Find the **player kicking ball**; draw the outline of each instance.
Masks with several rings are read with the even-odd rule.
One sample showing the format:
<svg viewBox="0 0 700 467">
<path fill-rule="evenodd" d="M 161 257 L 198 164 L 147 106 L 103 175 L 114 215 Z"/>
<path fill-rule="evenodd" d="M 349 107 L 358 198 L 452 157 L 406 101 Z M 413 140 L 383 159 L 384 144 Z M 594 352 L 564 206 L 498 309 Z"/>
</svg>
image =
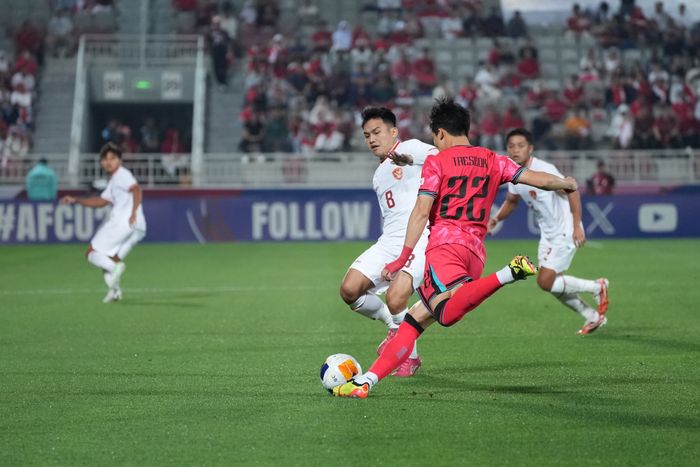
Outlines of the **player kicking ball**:
<svg viewBox="0 0 700 467">
<path fill-rule="evenodd" d="M 420 183 L 421 169 L 426 158 L 437 153 L 437 148 L 415 139 L 404 141 L 399 141 L 395 115 L 389 109 L 382 107 L 368 107 L 362 113 L 362 128 L 366 144 L 370 150 L 380 161 L 373 177 L 373 187 L 378 199 L 383 221 L 383 231 L 377 242 L 364 252 L 352 263 L 341 284 L 340 295 L 353 311 L 369 318 L 381 321 L 389 328 L 387 336 L 377 349 L 378 354 L 395 335 L 407 312 L 407 304 L 415 289 L 420 284 L 425 260 L 425 248 L 428 242 L 428 230 L 424 228 L 420 235 L 415 249 L 402 266 L 400 273 L 390 282 L 381 277 L 382 268 L 399 255 L 402 248 L 409 216 L 414 205 Z M 413 376 L 421 365 L 421 360 L 414 345 L 411 350 L 407 360 L 394 372 L 394 376 L 407 377 Z M 377 295 L 386 292 L 386 305 Z"/>
<path fill-rule="evenodd" d="M 78 198 L 66 196 L 61 199 L 62 204 L 79 204 L 86 207 L 99 208 L 111 204 L 112 208 L 108 218 L 101 226 L 91 241 L 86 253 L 89 262 L 103 271 L 104 280 L 108 291 L 102 302 L 107 303 L 117 301 L 122 298 L 120 279 L 126 267 L 123 261 L 134 246 L 145 237 L 146 225 L 141 203 L 142 199 L 141 189 L 131 172 L 122 165 L 122 153 L 119 147 L 112 143 L 108 143 L 100 150 L 100 165 L 110 178 L 107 187 L 98 197 Z"/>
<path fill-rule="evenodd" d="M 487 215 L 494 201 L 499 185 L 506 183 L 524 183 L 544 189 L 574 191 L 578 188 L 574 179 L 561 177 L 520 167 L 506 156 L 500 156 L 485 148 L 471 146 L 467 137 L 470 125 L 470 113 L 452 100 L 440 100 L 433 106 L 430 116 L 430 123 L 434 144 L 441 152 L 425 160 L 422 173 L 422 183 L 409 220 L 403 249 L 398 259 L 386 265 L 382 274 L 385 279 L 392 280 L 410 258 L 429 220 L 430 232 L 423 283 L 418 290 L 421 301 L 415 304 L 400 326 L 395 337 L 391 339 L 367 372 L 332 390 L 334 396 L 366 398 L 371 388 L 402 364 L 424 330 L 436 322 L 448 327 L 457 323 L 468 313 L 503 286 L 536 273 L 536 267 L 524 256 L 516 256 L 509 265 L 488 276 L 481 278 L 485 260 L 484 238 L 487 230 Z"/>
<path fill-rule="evenodd" d="M 537 277 L 537 282 L 540 288 L 551 293 L 562 303 L 581 315 L 585 321 L 578 334 L 590 334 L 607 323 L 606 313 L 608 306 L 608 279 L 602 278 L 593 281 L 563 274 L 570 266 L 577 249 L 583 246 L 586 240 L 581 219 L 581 201 L 579 192 L 565 193 L 542 190 L 526 186 L 509 184 L 506 200 L 494 217 L 490 219 L 487 233 L 491 234 L 499 222 L 507 218 L 515 209 L 522 198 L 531 209 L 541 233 L 538 251 L 538 259 L 539 271 Z M 534 150 L 532 135 L 526 129 L 514 129 L 506 137 L 508 156 L 521 167 L 563 176 L 555 166 L 533 156 Z M 590 307 L 581 299 L 580 293 L 591 293 L 597 305 L 597 310 Z"/>
</svg>

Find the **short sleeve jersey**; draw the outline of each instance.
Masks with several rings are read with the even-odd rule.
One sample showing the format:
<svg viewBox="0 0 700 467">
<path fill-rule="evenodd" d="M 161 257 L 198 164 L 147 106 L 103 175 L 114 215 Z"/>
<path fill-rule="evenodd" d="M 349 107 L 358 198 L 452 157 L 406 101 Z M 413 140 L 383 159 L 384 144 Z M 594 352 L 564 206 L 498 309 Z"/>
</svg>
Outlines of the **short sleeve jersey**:
<svg viewBox="0 0 700 467">
<path fill-rule="evenodd" d="M 112 209 L 110 215 L 110 220 L 114 220 L 127 221 L 131 215 L 133 204 L 133 195 L 130 188 L 138 183 L 132 173 L 122 165 L 111 177 L 105 190 L 101 193 L 100 197 L 108 201 L 112 204 Z M 145 228 L 145 220 L 142 209 L 142 204 L 137 208 L 137 218 L 136 227 Z"/>
<path fill-rule="evenodd" d="M 382 239 L 395 239 L 401 243 L 404 239 L 409 218 L 414 206 L 420 183 L 422 165 L 428 156 L 437 154 L 438 150 L 433 146 L 422 142 L 416 139 L 396 143 L 391 151 L 399 154 L 406 154 L 413 157 L 413 165 L 398 166 L 389 158 L 385 159 L 376 170 L 373 179 L 373 187 L 378 199 L 383 221 L 383 228 Z"/>
<path fill-rule="evenodd" d="M 541 233 L 541 238 L 550 241 L 555 241 L 564 237 L 570 237 L 573 233 L 573 216 L 571 212 L 569 201 L 567 196 L 556 191 L 548 191 L 525 185 L 511 185 L 508 188 L 509 193 L 520 196 L 532 211 Z M 549 173 L 564 178 L 559 170 L 552 164 L 532 156 L 529 168 L 533 170 Z"/>
<path fill-rule="evenodd" d="M 435 200 L 429 217 L 430 235 L 427 250 L 445 244 L 458 244 L 466 246 L 484 262 L 486 257 L 484 245 L 484 240 L 491 208 L 500 185 L 509 182 L 516 184 L 524 169 L 505 156 L 498 155 L 486 148 L 470 146 L 455 146 L 440 152 L 437 156 L 427 159 L 423 167 L 422 180 L 418 195 L 432 196 Z"/>
</svg>

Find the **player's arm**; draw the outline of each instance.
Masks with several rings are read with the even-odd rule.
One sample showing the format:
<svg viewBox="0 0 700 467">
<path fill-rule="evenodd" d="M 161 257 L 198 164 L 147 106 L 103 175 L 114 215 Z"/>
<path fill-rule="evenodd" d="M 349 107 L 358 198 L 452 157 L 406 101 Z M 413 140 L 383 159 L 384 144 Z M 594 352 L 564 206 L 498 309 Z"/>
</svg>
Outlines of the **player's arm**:
<svg viewBox="0 0 700 467">
<path fill-rule="evenodd" d="M 409 219 L 403 249 L 400 256 L 394 261 L 386 265 L 382 273 L 382 277 L 386 280 L 392 280 L 396 272 L 403 268 L 406 263 L 409 259 L 426 226 L 434 200 L 433 196 L 419 194 Z"/>
<path fill-rule="evenodd" d="M 568 198 L 571 212 L 573 217 L 573 239 L 574 243 L 577 248 L 582 246 L 586 243 L 585 233 L 582 224 L 582 210 L 580 194 L 577 190 L 568 194 Z"/>
<path fill-rule="evenodd" d="M 132 210 L 129 220 L 129 225 L 133 226 L 136 222 L 137 214 L 138 207 L 140 206 L 142 198 L 142 191 L 140 185 L 134 184 L 129 188 L 129 192 L 131 192 L 133 197 Z"/>
<path fill-rule="evenodd" d="M 573 178 L 568 176 L 563 178 L 549 173 L 531 170 L 525 170 L 519 175 L 518 183 L 522 183 L 548 191 L 563 190 L 569 193 L 576 191 L 578 188 L 576 180 Z"/>
<path fill-rule="evenodd" d="M 106 206 L 111 203 L 103 198 L 99 197 L 92 197 L 78 198 L 68 195 L 65 196 L 60 199 L 60 204 L 77 204 L 88 207 L 94 208 L 98 208 Z"/>
<path fill-rule="evenodd" d="M 512 193 L 508 193 L 504 203 L 503 203 L 498 211 L 489 221 L 487 227 L 487 234 L 491 235 L 496 226 L 499 222 L 504 220 L 511 215 L 512 212 L 516 209 L 520 199 L 520 196 Z"/>
</svg>

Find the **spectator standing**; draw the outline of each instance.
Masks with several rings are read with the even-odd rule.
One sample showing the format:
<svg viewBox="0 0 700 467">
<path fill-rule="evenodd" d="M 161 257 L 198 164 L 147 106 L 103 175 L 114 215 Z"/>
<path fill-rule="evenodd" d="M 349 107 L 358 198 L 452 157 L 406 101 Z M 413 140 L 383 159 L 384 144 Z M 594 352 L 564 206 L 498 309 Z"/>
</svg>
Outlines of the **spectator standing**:
<svg viewBox="0 0 700 467">
<path fill-rule="evenodd" d="M 227 70 L 228 66 L 227 59 L 229 48 L 230 39 L 226 31 L 221 28 L 221 17 L 215 16 L 212 20 L 212 25 L 211 30 L 208 35 L 215 77 L 220 86 L 224 91 L 228 86 Z"/>
<path fill-rule="evenodd" d="M 64 55 L 72 55 L 75 50 L 76 41 L 74 27 L 72 19 L 69 17 L 67 9 L 59 9 L 56 13 L 50 20 L 48 24 L 48 32 L 46 42 L 48 48 L 53 57 L 58 57 L 61 50 Z"/>
<path fill-rule="evenodd" d="M 507 27 L 507 31 L 509 36 L 515 38 L 520 38 L 527 37 L 528 33 L 527 26 L 522 16 L 520 11 L 516 10 L 513 16 L 509 21 Z"/>
<path fill-rule="evenodd" d="M 57 177 L 54 170 L 48 164 L 47 159 L 43 158 L 27 173 L 25 182 L 28 199 L 34 201 L 46 201 L 55 200 L 57 196 Z"/>
<path fill-rule="evenodd" d="M 615 184 L 615 180 L 612 175 L 605 171 L 605 164 L 601 159 L 597 164 L 597 171 L 591 178 L 587 180 L 587 184 L 588 192 L 593 195 L 612 195 Z"/>
</svg>

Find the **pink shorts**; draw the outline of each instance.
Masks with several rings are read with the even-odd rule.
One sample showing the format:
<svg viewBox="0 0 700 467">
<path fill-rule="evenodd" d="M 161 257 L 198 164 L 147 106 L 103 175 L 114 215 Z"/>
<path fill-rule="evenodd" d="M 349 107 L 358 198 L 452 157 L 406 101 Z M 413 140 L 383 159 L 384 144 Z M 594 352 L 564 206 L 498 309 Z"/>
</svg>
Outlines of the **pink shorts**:
<svg viewBox="0 0 700 467">
<path fill-rule="evenodd" d="M 445 292 L 462 283 L 480 278 L 483 271 L 484 265 L 476 254 L 464 245 L 454 244 L 443 244 L 426 251 L 426 258 L 423 282 L 417 291 L 424 305 L 432 312 L 429 302 L 435 296 Z"/>
</svg>

